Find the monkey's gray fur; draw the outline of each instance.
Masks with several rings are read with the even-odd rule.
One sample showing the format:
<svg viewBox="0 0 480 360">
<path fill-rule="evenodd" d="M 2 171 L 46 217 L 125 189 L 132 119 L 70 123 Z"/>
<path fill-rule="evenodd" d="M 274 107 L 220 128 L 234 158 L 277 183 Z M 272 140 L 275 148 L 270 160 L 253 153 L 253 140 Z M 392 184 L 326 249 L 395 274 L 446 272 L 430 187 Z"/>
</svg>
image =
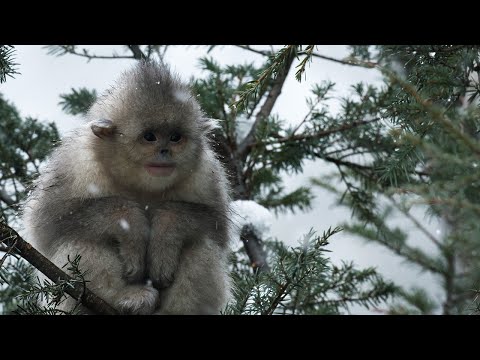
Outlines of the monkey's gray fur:
<svg viewBox="0 0 480 360">
<path fill-rule="evenodd" d="M 67 263 L 67 256 L 81 255 L 80 269 L 87 270 L 88 287 L 113 306 L 123 313 L 199 314 L 208 313 L 219 313 L 231 295 L 227 264 L 229 231 L 228 216 L 229 198 L 227 180 L 223 168 L 213 152 L 209 139 L 210 132 L 216 125 L 206 118 L 188 88 L 165 67 L 153 62 L 142 62 L 124 74 L 116 84 L 92 106 L 87 116 L 89 123 L 64 139 L 61 145 L 55 149 L 24 206 L 24 221 L 27 240 L 59 267 Z M 73 298 L 65 303 L 65 309 L 74 305 Z M 146 279 L 151 279 L 153 286 L 147 284 Z"/>
</svg>

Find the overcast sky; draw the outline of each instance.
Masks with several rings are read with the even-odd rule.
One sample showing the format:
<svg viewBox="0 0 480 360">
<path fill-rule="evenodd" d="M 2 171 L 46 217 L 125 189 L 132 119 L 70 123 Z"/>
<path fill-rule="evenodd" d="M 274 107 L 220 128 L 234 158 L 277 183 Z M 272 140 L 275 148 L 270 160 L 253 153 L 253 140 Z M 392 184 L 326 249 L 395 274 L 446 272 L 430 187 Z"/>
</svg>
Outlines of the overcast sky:
<svg viewBox="0 0 480 360">
<path fill-rule="evenodd" d="M 114 60 L 93 60 L 87 63 L 86 59 L 70 55 L 61 57 L 47 56 L 47 51 L 40 46 L 17 46 L 16 60 L 20 74 L 0 85 L 0 91 L 5 98 L 16 105 L 22 116 L 31 116 L 43 121 L 55 121 L 61 133 L 64 134 L 83 123 L 81 118 L 65 114 L 59 105 L 59 94 L 70 92 L 71 88 L 86 87 L 90 89 L 96 89 L 99 94 L 109 87 L 122 71 L 133 65 L 133 60 L 124 59 Z M 351 85 L 361 81 L 381 85 L 381 76 L 374 70 L 348 66 L 316 58 L 314 62 L 307 70 L 307 79 L 298 84 L 291 72 L 273 112 L 278 114 L 281 118 L 292 123 L 298 123 L 305 115 L 308 109 L 304 99 L 309 93 L 312 84 L 325 80 L 336 82 L 335 97 L 346 95 Z M 344 232 L 332 237 L 332 242 L 329 246 L 331 260 L 339 264 L 341 260 L 353 261 L 360 267 L 375 266 L 386 278 L 408 287 L 414 285 L 425 288 L 437 297 L 441 298 L 441 292 L 433 276 L 419 272 L 417 268 L 404 264 L 402 260 L 378 245 L 369 244 Z M 285 242 L 294 245 L 299 238 L 313 228 L 320 233 L 330 226 L 334 227 L 350 219 L 350 210 L 336 206 L 334 196 L 321 189 L 313 189 L 316 196 L 313 209 L 307 213 L 280 215 L 274 218 L 272 225 L 272 235 Z M 165 60 L 185 81 L 192 76 L 198 77 L 203 75 L 198 66 L 198 58 L 205 55 L 208 47 L 188 46 L 169 47 Z M 243 63 L 262 60 L 261 56 L 230 46 L 222 46 L 213 50 L 209 55 L 222 64 Z M 335 169 L 319 161 L 305 163 L 304 174 L 296 176 L 285 176 L 285 183 L 289 191 L 301 185 L 310 186 L 307 180 L 311 177 L 320 177 L 331 172 Z M 411 240 L 429 252 L 433 250 L 423 236 L 414 231 L 414 226 L 405 219 L 398 218 L 394 221 L 404 229 L 412 233 Z M 319 46 L 318 53 L 342 59 L 347 53 L 346 46 Z M 121 52 L 119 46 L 90 46 L 94 53 L 109 55 L 114 48 Z M 338 110 L 338 101 L 332 100 L 329 108 L 334 112 Z M 428 224 L 432 232 L 439 232 L 438 224 Z M 419 210 L 416 214 L 420 221 L 428 221 Z M 355 308 L 353 313 L 368 313 L 364 310 Z"/>
</svg>

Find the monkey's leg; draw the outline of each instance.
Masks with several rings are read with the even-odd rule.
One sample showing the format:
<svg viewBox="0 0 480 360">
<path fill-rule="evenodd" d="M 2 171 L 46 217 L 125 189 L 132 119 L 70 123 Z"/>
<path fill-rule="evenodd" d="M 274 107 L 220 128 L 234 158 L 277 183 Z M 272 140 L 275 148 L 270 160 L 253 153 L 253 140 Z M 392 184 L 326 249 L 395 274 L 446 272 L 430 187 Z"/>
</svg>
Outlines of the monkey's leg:
<svg viewBox="0 0 480 360">
<path fill-rule="evenodd" d="M 230 296 L 230 282 L 227 262 L 226 249 L 207 239 L 207 240 L 193 243 L 183 249 L 179 265 L 172 285 L 168 288 L 163 290 L 160 295 L 160 306 L 156 314 L 220 314 L 220 312 L 225 306 Z"/>
<path fill-rule="evenodd" d="M 87 271 L 85 275 L 86 284 L 89 289 L 123 314 L 151 314 L 158 303 L 158 291 L 153 287 L 141 284 L 130 284 L 127 279 L 123 276 L 123 266 L 114 249 L 89 242 L 71 241 L 62 244 L 52 256 L 52 260 L 56 265 L 60 267 L 67 263 L 67 256 L 81 255 L 79 266 L 80 271 Z M 75 306 L 76 302 L 73 298 L 69 297 L 66 301 L 59 307 L 64 310 L 70 310 Z M 82 311 L 86 313 L 91 313 L 88 311 Z"/>
</svg>

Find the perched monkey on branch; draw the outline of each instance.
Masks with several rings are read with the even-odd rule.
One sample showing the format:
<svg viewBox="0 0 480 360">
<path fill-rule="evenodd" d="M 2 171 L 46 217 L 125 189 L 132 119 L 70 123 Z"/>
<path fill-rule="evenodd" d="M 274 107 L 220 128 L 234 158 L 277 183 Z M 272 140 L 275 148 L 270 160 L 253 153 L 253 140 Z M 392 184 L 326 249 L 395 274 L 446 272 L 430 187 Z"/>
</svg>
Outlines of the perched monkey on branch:
<svg viewBox="0 0 480 360">
<path fill-rule="evenodd" d="M 27 240 L 58 266 L 65 265 L 68 256 L 82 255 L 80 267 L 87 271 L 88 287 L 122 313 L 145 314 L 202 314 L 219 313 L 226 304 L 230 291 L 227 263 L 229 230 L 228 221 L 229 196 L 226 175 L 210 144 L 210 133 L 217 125 L 204 116 L 198 103 L 187 87 L 164 66 L 153 62 L 141 62 L 121 77 L 117 84 L 96 101 L 87 114 L 88 124 L 67 137 L 53 153 L 24 206 L 24 218 Z M 73 298 L 66 302 L 65 308 L 73 306 Z M 153 286 L 147 284 L 149 278 Z"/>
</svg>

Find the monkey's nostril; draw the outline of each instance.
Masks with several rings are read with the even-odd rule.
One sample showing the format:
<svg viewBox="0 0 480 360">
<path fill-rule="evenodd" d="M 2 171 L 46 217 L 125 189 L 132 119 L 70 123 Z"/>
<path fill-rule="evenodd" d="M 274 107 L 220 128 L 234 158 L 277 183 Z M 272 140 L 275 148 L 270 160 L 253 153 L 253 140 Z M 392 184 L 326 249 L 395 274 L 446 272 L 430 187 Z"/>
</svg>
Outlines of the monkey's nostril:
<svg viewBox="0 0 480 360">
<path fill-rule="evenodd" d="M 168 154 L 169 150 L 167 149 L 161 149 L 160 152 L 163 156 L 164 155 Z"/>
</svg>

